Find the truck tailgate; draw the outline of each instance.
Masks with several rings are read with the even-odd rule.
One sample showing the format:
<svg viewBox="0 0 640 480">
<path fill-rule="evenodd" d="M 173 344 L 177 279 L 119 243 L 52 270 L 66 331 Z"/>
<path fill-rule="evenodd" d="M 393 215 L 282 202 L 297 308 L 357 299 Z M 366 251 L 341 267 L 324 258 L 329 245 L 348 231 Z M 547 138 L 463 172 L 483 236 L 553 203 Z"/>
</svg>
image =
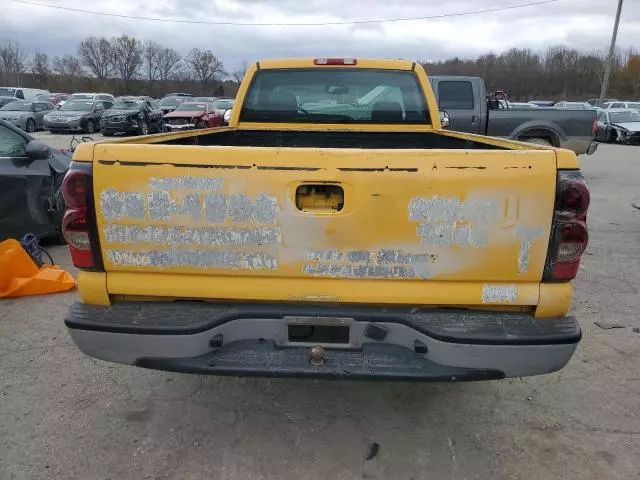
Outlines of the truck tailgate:
<svg viewBox="0 0 640 480">
<path fill-rule="evenodd" d="M 215 299 L 352 302 L 429 305 L 537 305 L 553 214 L 556 180 L 556 159 L 554 151 L 450 150 L 382 150 L 97 144 L 94 149 L 93 180 L 98 232 L 109 294 Z"/>
</svg>

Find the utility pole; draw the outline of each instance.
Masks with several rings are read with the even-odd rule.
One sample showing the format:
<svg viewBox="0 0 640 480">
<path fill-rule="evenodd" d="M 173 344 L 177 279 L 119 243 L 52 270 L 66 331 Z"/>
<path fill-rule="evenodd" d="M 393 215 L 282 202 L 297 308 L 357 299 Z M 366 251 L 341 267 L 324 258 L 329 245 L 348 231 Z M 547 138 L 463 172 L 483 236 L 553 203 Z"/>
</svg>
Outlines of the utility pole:
<svg viewBox="0 0 640 480">
<path fill-rule="evenodd" d="M 608 88 L 609 80 L 611 72 L 614 53 L 621 11 L 623 0 L 618 0 L 617 9 L 614 24 L 611 42 L 602 85 L 598 106 L 602 106 Z"/>
</svg>

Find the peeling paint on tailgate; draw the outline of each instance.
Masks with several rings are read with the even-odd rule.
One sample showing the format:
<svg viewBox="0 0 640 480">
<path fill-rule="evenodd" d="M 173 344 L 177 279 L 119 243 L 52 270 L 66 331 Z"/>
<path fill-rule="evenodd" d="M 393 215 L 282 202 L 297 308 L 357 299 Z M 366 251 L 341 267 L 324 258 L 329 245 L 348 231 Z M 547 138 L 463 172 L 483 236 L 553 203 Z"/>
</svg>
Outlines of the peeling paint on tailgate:
<svg viewBox="0 0 640 480">
<path fill-rule="evenodd" d="M 357 291 L 349 291 L 349 282 L 366 281 L 388 286 L 389 295 L 403 296 L 390 285 L 405 281 L 433 285 L 473 285 L 475 304 L 511 304 L 536 301 L 526 284 L 540 282 L 546 254 L 555 186 L 555 164 L 547 152 L 534 153 L 542 159 L 537 164 L 527 157 L 528 169 L 504 169 L 518 160 L 507 151 L 474 152 L 474 165 L 487 166 L 482 169 L 447 168 L 464 164 L 466 157 L 462 151 L 387 151 L 302 149 L 218 148 L 183 147 L 202 156 L 201 163 L 221 164 L 220 151 L 225 151 L 224 164 L 243 168 L 212 169 L 175 166 L 167 158 L 155 166 L 150 155 L 141 163 L 94 163 L 95 202 L 98 212 L 98 230 L 107 272 L 160 272 L 166 274 L 221 276 L 242 290 L 242 278 L 266 277 L 298 282 L 285 287 L 290 298 L 336 298 L 336 292 L 328 292 L 321 281 L 344 282 L 339 298 L 357 296 Z M 297 208 L 295 194 L 298 185 L 324 183 L 339 184 L 344 191 L 344 206 L 338 213 L 306 211 Z M 390 164 L 403 165 L 402 170 L 385 168 Z M 262 169 L 264 165 L 277 165 L 279 169 Z M 425 297 L 438 292 L 425 291 Z"/>
</svg>

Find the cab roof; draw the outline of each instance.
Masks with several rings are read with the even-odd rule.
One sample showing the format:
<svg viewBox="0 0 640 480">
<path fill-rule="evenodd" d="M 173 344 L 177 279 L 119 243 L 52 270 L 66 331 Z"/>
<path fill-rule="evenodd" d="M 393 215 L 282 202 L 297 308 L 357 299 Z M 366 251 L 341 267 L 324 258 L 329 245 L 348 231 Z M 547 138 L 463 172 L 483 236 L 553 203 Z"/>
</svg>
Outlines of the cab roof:
<svg viewBox="0 0 640 480">
<path fill-rule="evenodd" d="M 291 58 L 262 60 L 257 63 L 258 69 L 277 69 L 300 68 L 349 68 L 372 69 L 395 70 L 405 70 L 409 71 L 415 68 L 416 62 L 406 60 L 388 59 L 358 58 L 354 57 L 312 57 L 308 58 Z M 343 58 L 348 61 L 355 60 L 355 64 L 351 63 L 346 63 L 343 65 L 319 65 L 315 63 L 317 59 L 325 59 L 337 60 Z"/>
</svg>

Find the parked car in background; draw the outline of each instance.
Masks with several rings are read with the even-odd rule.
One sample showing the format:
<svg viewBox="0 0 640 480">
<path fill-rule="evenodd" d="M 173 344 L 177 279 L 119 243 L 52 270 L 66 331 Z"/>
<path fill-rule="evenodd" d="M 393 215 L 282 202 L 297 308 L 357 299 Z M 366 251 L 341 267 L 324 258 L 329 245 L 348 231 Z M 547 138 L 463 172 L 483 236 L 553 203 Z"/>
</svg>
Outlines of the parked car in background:
<svg viewBox="0 0 640 480">
<path fill-rule="evenodd" d="M 115 101 L 115 97 L 113 95 L 106 93 L 75 93 L 68 96 L 66 100 L 61 101 L 57 104 L 59 109 L 66 101 L 77 100 L 84 100 L 99 101 L 110 102 L 112 105 Z"/>
<path fill-rule="evenodd" d="M 221 98 L 212 102 L 214 109 L 215 107 L 216 112 L 220 114 L 220 115 L 224 115 L 225 111 L 232 109 L 234 104 L 234 99 L 228 98 Z"/>
<path fill-rule="evenodd" d="M 188 97 L 193 98 L 194 96 L 193 94 L 189 93 L 184 93 L 178 92 L 176 93 L 169 93 L 164 97 Z"/>
<path fill-rule="evenodd" d="M 32 233 L 41 238 L 51 236 L 62 243 L 61 224 L 64 212 L 64 204 L 61 191 L 62 180 L 69 167 L 71 159 L 61 151 L 50 147 L 14 126 L 0 120 L 0 164 L 0 241 L 10 238 L 19 239 L 27 233 Z"/>
<path fill-rule="evenodd" d="M 33 101 L 46 101 L 55 105 L 59 104 L 59 103 L 64 101 L 68 98 L 70 94 L 64 93 L 50 93 L 46 94 L 41 94 L 34 97 Z"/>
<path fill-rule="evenodd" d="M 201 97 L 196 97 L 189 101 L 199 102 L 212 103 L 218 99 L 220 97 L 208 97 L 205 96 Z"/>
<path fill-rule="evenodd" d="M 51 102 L 28 101 L 14 101 L 7 104 L 0 108 L 0 119 L 1 119 L 17 127 L 26 132 L 35 132 L 36 130 L 44 128 L 44 118 L 45 114 L 54 110 L 54 106 Z"/>
<path fill-rule="evenodd" d="M 632 109 L 615 109 L 603 109 L 598 112 L 595 137 L 597 140 L 609 143 L 640 144 L 640 112 Z"/>
<path fill-rule="evenodd" d="M 570 149 L 577 154 L 592 154 L 597 148 L 598 144 L 593 141 L 593 128 L 596 115 L 595 110 L 568 110 L 548 108 L 514 109 L 509 108 L 493 109 L 494 101 L 488 102 L 484 81 L 479 77 L 451 76 L 432 76 L 430 79 L 441 111 L 446 111 L 449 118 L 449 129 L 458 131 L 498 137 Z M 400 92 L 396 92 L 397 103 L 403 101 Z"/>
<path fill-rule="evenodd" d="M 124 96 L 116 99 L 111 109 L 105 112 L 101 119 L 101 133 L 106 136 L 110 136 L 119 133 L 132 133 L 142 135 L 163 131 L 163 111 L 154 103 L 150 97 L 140 96 Z"/>
<path fill-rule="evenodd" d="M 76 131 L 85 132 L 89 134 L 96 132 L 99 127 L 101 118 L 105 110 L 109 109 L 113 103 L 111 102 L 88 100 L 68 100 L 60 109 L 46 114 L 44 120 L 45 128 L 53 133 L 65 131 Z"/>
<path fill-rule="evenodd" d="M 188 97 L 174 96 L 168 96 L 161 99 L 158 103 L 159 108 L 163 111 L 163 115 L 164 114 L 174 111 L 181 103 L 187 101 Z"/>
<path fill-rule="evenodd" d="M 29 100 L 36 96 L 41 94 L 45 94 L 50 93 L 46 90 L 28 88 L 16 87 L 0 87 L 0 96 L 5 96 L 14 97 L 23 100 Z"/>
<path fill-rule="evenodd" d="M 533 100 L 528 102 L 529 103 L 538 107 L 552 107 L 555 103 L 554 101 L 548 100 Z"/>
<path fill-rule="evenodd" d="M 555 108 L 571 110 L 591 110 L 595 107 L 586 102 L 579 102 L 561 101 L 556 103 L 553 107 Z"/>
<path fill-rule="evenodd" d="M 211 103 L 197 102 L 184 102 L 177 107 L 174 111 L 164 115 L 165 131 L 173 131 L 208 128 L 221 126 L 223 121 L 223 116 Z"/>
<path fill-rule="evenodd" d="M 602 107 L 604 109 L 632 109 L 640 111 L 640 102 L 626 101 L 611 101 L 603 104 Z"/>
<path fill-rule="evenodd" d="M 0 107 L 1 107 L 11 102 L 19 101 L 20 100 L 14 97 L 4 96 L 0 96 Z"/>
<path fill-rule="evenodd" d="M 586 102 L 595 107 L 599 107 L 600 106 L 600 102 L 599 98 L 594 98 L 596 99 L 590 99 L 586 100 Z M 603 103 L 614 102 L 612 101 L 617 101 L 617 99 L 605 99 Z"/>
<path fill-rule="evenodd" d="M 531 103 L 525 102 L 507 102 L 509 108 L 514 109 L 523 109 L 540 108 L 536 105 Z"/>
</svg>

